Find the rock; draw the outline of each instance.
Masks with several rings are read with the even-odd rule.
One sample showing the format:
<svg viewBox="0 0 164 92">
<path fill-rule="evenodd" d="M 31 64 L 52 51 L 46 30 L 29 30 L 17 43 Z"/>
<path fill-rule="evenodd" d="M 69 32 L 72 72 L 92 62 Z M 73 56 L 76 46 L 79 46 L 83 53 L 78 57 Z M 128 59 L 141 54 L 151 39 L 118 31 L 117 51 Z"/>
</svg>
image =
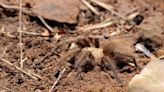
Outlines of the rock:
<svg viewBox="0 0 164 92">
<path fill-rule="evenodd" d="M 79 0 L 34 0 L 35 5 L 33 7 L 42 17 L 48 19 L 53 20 L 58 22 L 67 23 L 73 24 L 77 22 L 77 17 L 79 13 Z"/>
<path fill-rule="evenodd" d="M 129 83 L 129 85 L 128 92 L 164 92 L 164 70 L 163 72 L 164 68 L 164 58 L 159 58 L 161 59 L 157 59 L 153 60 L 147 64 L 143 70 L 142 70 L 140 74 L 135 75 Z"/>
</svg>

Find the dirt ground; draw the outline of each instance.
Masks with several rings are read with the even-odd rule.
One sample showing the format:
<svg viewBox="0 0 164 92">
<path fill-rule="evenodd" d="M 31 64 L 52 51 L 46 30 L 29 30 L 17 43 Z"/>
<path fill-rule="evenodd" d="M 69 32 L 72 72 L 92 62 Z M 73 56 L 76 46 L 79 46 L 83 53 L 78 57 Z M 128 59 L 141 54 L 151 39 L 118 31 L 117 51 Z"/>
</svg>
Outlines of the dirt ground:
<svg viewBox="0 0 164 92">
<path fill-rule="evenodd" d="M 136 66 L 132 66 L 127 63 L 129 59 L 125 56 L 130 54 L 132 58 L 133 56 L 141 67 L 142 67 L 150 61 L 150 59 L 140 52 L 132 52 L 128 46 L 130 44 L 134 45 L 135 43 L 139 42 L 143 44 L 154 54 L 158 57 L 164 54 L 164 44 L 163 46 L 164 38 L 164 0 L 100 0 L 112 5 L 118 13 L 125 16 L 134 11 L 139 11 L 144 18 L 142 23 L 138 25 L 131 29 L 128 29 L 128 24 L 116 24 L 104 28 L 98 29 L 91 31 L 84 32 L 78 28 L 84 26 L 88 24 L 93 24 L 100 23 L 102 20 L 111 16 L 110 12 L 95 5 L 98 8 L 100 8 L 101 18 L 97 18 L 97 16 L 91 13 L 88 9 L 80 10 L 76 24 L 60 23 L 51 20 L 47 20 L 47 23 L 56 30 L 50 34 L 52 36 L 43 36 L 31 34 L 22 33 L 22 38 L 23 58 L 27 58 L 23 64 L 23 69 L 36 74 L 42 78 L 37 80 L 29 76 L 13 66 L 13 65 L 20 66 L 19 62 L 20 62 L 19 34 L 18 30 L 19 24 L 19 11 L 14 9 L 7 9 L 1 6 L 0 9 L 0 51 L 1 55 L 0 64 L 0 92 L 49 92 L 56 79 L 58 78 L 63 69 L 67 70 L 62 74 L 61 78 L 55 87 L 54 86 L 53 92 L 128 92 L 128 84 L 132 77 L 140 72 L 140 68 Z M 112 50 L 117 49 L 118 51 L 126 53 L 121 60 L 117 57 L 114 58 L 114 61 L 117 68 L 116 70 L 118 77 L 122 83 L 119 83 L 114 73 L 115 69 L 113 69 L 104 64 L 103 59 L 97 63 L 95 63 L 96 60 L 91 54 L 85 53 L 84 48 L 89 47 L 96 47 L 105 49 L 104 44 L 105 43 L 110 41 L 110 39 L 122 39 L 118 37 L 124 37 L 125 39 L 121 40 L 119 44 L 116 43 L 116 47 L 112 47 L 109 49 Z M 37 17 L 26 14 L 23 13 L 22 18 L 23 26 L 23 30 L 27 32 L 35 32 L 40 34 L 48 32 L 46 28 Z M 108 37 L 108 33 L 109 34 L 117 30 L 117 29 L 122 30 L 121 33 L 115 36 Z M 97 42 L 101 43 L 97 45 L 95 35 L 103 36 L 104 37 Z M 15 2 L 14 0 L 6 0 L 7 4 Z M 31 2 L 33 0 L 25 0 L 23 3 L 24 5 L 30 1 Z M 10 62 L 14 65 L 4 62 L 2 58 Z M 130 41 L 127 46 L 123 41 Z M 108 57 L 108 51 L 103 58 Z M 42 60 L 45 55 L 50 55 L 43 60 Z M 56 31 L 60 32 L 57 34 L 54 32 Z M 75 42 L 78 46 L 74 46 Z M 75 49 L 71 49 L 72 45 Z M 1 0 L 0 3 L 5 1 Z M 91 34 L 94 37 L 90 37 Z M 58 39 L 59 35 L 61 37 Z M 117 47 L 118 45 L 121 47 Z M 137 55 L 138 57 L 134 56 Z"/>
</svg>

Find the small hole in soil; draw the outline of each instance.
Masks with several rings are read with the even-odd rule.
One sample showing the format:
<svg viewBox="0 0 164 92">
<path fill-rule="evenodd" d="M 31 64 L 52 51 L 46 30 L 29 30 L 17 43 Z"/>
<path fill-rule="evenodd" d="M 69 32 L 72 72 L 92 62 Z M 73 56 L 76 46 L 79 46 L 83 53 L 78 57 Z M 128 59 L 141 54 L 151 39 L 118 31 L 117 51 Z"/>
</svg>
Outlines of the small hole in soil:
<svg viewBox="0 0 164 92">
<path fill-rule="evenodd" d="M 54 75 L 55 78 L 59 78 L 58 77 L 60 73 L 59 69 Z"/>
<path fill-rule="evenodd" d="M 8 76 L 15 76 L 16 74 L 16 72 L 7 72 L 9 73 Z"/>
<path fill-rule="evenodd" d="M 37 87 L 35 90 L 36 92 L 37 90 L 44 90 L 46 88 L 41 86 Z M 40 91 L 39 91 L 40 92 Z M 41 92 L 42 92 L 42 91 Z"/>
<path fill-rule="evenodd" d="M 74 69 L 75 59 L 75 57 L 73 57 L 68 61 L 71 65 L 70 68 L 73 69 Z"/>
<path fill-rule="evenodd" d="M 124 61 L 120 61 L 116 63 L 118 69 L 122 69 L 123 67 L 127 66 L 127 63 L 123 62 Z"/>
<path fill-rule="evenodd" d="M 40 70 L 42 70 L 44 68 L 41 66 L 36 67 Z"/>
<path fill-rule="evenodd" d="M 86 73 L 92 70 L 93 70 L 94 66 L 91 62 L 87 61 L 85 65 L 82 66 L 82 71 Z"/>
<path fill-rule="evenodd" d="M 19 13 L 15 11 L 17 10 L 12 10 L 4 9 L 3 12 L 7 17 L 16 17 L 18 14 Z"/>
<path fill-rule="evenodd" d="M 33 8 L 32 7 L 30 3 L 26 3 L 25 6 L 25 7 L 29 8 Z"/>
<path fill-rule="evenodd" d="M 132 73 L 132 70 L 128 68 L 129 69 L 122 70 L 121 73 L 126 73 L 124 72 L 128 73 Z"/>
<path fill-rule="evenodd" d="M 0 72 L 4 71 L 3 70 L 3 67 L 1 65 L 0 67 Z"/>
<path fill-rule="evenodd" d="M 32 44 L 28 44 L 26 45 L 27 49 L 32 48 L 34 46 Z"/>
<path fill-rule="evenodd" d="M 144 18 L 142 15 L 136 15 L 138 16 L 134 17 L 133 22 L 137 25 L 141 24 Z"/>
<path fill-rule="evenodd" d="M 72 57 L 68 62 L 73 65 L 74 65 L 75 61 L 75 57 Z"/>
<path fill-rule="evenodd" d="M 17 84 L 22 84 L 24 81 L 20 78 L 19 77 L 16 81 Z"/>
</svg>

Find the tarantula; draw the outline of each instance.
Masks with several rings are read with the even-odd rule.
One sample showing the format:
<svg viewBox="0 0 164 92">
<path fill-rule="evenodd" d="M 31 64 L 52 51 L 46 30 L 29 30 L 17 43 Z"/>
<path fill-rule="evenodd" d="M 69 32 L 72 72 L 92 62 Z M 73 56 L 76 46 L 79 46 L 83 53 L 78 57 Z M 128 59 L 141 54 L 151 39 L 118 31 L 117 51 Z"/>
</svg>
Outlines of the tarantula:
<svg viewBox="0 0 164 92">
<path fill-rule="evenodd" d="M 120 78 L 118 77 L 117 72 L 116 62 L 120 62 L 128 64 L 130 62 L 131 62 L 138 67 L 138 64 L 137 64 L 135 59 L 137 56 L 135 52 L 134 44 L 136 43 L 136 39 L 135 37 L 125 36 L 117 36 L 119 37 L 115 37 L 105 40 L 104 40 L 100 42 L 99 41 L 98 39 L 94 39 L 94 47 L 102 49 L 104 55 L 102 57 L 98 59 L 93 57 L 90 51 L 85 50 L 81 49 L 83 50 L 79 53 L 81 53 L 79 57 L 81 57 L 76 61 L 75 62 L 75 68 L 77 71 L 77 75 L 80 75 L 80 71 L 81 72 L 86 70 L 84 69 L 89 67 L 87 66 L 89 63 L 91 68 L 93 64 L 94 65 L 100 66 L 101 69 L 106 70 L 111 69 L 114 75 L 114 76 L 118 82 L 121 82 Z M 77 41 L 78 46 L 83 46 L 80 48 L 89 47 L 93 47 L 91 46 L 90 46 L 88 40 L 84 39 Z"/>
<path fill-rule="evenodd" d="M 56 68 L 57 66 L 56 70 L 58 70 L 62 67 L 61 66 L 69 62 L 73 68 L 74 68 L 77 74 L 76 74 L 78 79 L 79 77 L 81 72 L 86 72 L 93 69 L 95 65 L 96 66 L 105 71 L 110 70 L 108 69 L 112 70 L 114 76 L 118 82 L 122 82 L 121 81 L 117 74 L 118 70 L 117 72 L 116 62 L 123 62 L 127 64 L 130 62 L 132 62 L 137 66 L 138 66 L 135 60 L 136 57 L 134 45 L 136 41 L 136 38 L 132 36 L 117 36 L 107 39 L 103 38 L 103 39 L 94 38 L 80 37 L 78 39 L 74 40 L 68 41 L 69 42 L 75 41 L 78 46 L 78 48 L 68 51 L 67 54 L 62 57 L 58 60 L 57 59 Z M 98 59 L 94 57 L 90 51 L 84 49 L 88 47 L 92 47 L 102 49 L 103 55 L 102 57 Z M 69 61 L 68 62 L 64 62 L 67 61 Z"/>
</svg>

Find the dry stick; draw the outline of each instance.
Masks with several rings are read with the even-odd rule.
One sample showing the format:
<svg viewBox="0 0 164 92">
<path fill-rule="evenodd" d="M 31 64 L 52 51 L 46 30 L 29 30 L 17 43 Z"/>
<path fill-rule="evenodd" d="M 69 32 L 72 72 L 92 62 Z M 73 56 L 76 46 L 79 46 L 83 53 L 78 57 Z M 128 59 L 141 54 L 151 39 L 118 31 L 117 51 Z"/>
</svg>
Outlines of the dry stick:
<svg viewBox="0 0 164 92">
<path fill-rule="evenodd" d="M 1 56 L 0 57 L 1 60 L 10 65 L 15 67 L 15 68 L 19 70 L 25 74 L 31 77 L 36 80 L 41 79 L 43 78 L 39 75 L 34 73 L 30 73 L 30 71 L 27 72 L 23 70 L 17 66 L 6 60 L 1 57 L 6 53 L 7 49 L 6 47 L 5 50 Z M 22 61 L 24 61 L 28 58 L 26 58 Z"/>
<path fill-rule="evenodd" d="M 17 69 L 30 77 L 35 80 L 42 79 L 41 77 L 37 76 L 34 75 L 36 74 L 33 74 L 24 70 L 17 66 L 13 64 L 7 60 L 2 58 L 1 56 L 0 59 L 0 60 L 10 65 L 11 66 L 15 67 Z"/>
<path fill-rule="evenodd" d="M 4 89 L 9 91 L 14 92 L 13 90 L 8 88 L 1 85 L 0 86 L 0 87 Z M 1 92 L 2 92 L 2 91 L 1 90 Z M 5 90 L 5 92 L 6 92 L 6 91 Z"/>
<path fill-rule="evenodd" d="M 49 91 L 50 92 L 52 92 L 54 88 L 59 81 L 66 69 L 64 68 L 58 77 Z"/>
<path fill-rule="evenodd" d="M 20 7 L 19 12 L 19 38 L 20 52 L 20 66 L 22 61 L 23 63 L 23 53 L 22 40 L 22 32 L 20 31 L 24 31 L 22 29 L 22 0 L 20 0 L 19 4 L 20 2 L 19 9 Z M 20 67 L 23 68 L 23 66 Z"/>
<path fill-rule="evenodd" d="M 66 78 L 66 79 L 70 78 L 70 76 L 75 72 L 73 71 L 70 73 L 69 73 L 67 77 Z"/>
<path fill-rule="evenodd" d="M 6 46 L 5 49 L 0 57 L 2 57 L 6 54 L 7 48 Z"/>
<path fill-rule="evenodd" d="M 126 20 L 126 18 L 124 16 L 113 10 L 113 7 L 108 4 L 106 4 L 98 0 L 89 0 L 94 3 L 95 3 L 100 6 L 104 8 L 114 14 L 121 18 Z"/>
<path fill-rule="evenodd" d="M 23 66 L 24 62 L 28 59 L 27 57 L 23 59 L 20 63 L 20 67 L 23 68 Z"/>
<path fill-rule="evenodd" d="M 30 35 L 43 36 L 42 34 L 33 32 L 29 32 L 21 31 L 22 33 Z"/>
<path fill-rule="evenodd" d="M 34 32 L 30 32 L 22 31 L 17 31 L 19 32 L 30 35 L 40 36 L 44 36 L 42 34 Z M 4 26 L 0 29 L 0 33 L 4 34 L 9 37 L 13 37 L 14 36 L 9 33 L 11 32 L 5 32 L 4 27 Z"/>
<path fill-rule="evenodd" d="M 83 26 L 82 30 L 84 28 L 85 31 L 97 29 L 106 27 L 111 25 L 115 23 L 112 21 L 110 21 L 105 23 L 100 23 L 93 25 L 89 25 L 89 26 L 85 28 Z"/>
<path fill-rule="evenodd" d="M 85 0 L 81 0 L 81 2 L 87 6 L 91 11 L 97 15 L 101 15 L 100 14 L 90 3 Z"/>
<path fill-rule="evenodd" d="M 2 8 L 14 9 L 18 10 L 22 10 L 23 13 L 30 15 L 34 14 L 34 15 L 40 19 L 43 24 L 50 32 L 54 32 L 53 28 L 47 24 L 43 18 L 41 17 L 42 16 L 38 14 L 36 10 L 33 9 L 29 10 L 31 9 L 22 8 L 15 6 L 11 5 L 7 5 L 0 3 L 0 6 L 4 7 Z"/>
<path fill-rule="evenodd" d="M 46 23 L 46 22 L 41 16 L 40 14 L 39 16 L 39 14 L 36 10 L 32 9 L 32 10 L 40 20 L 50 32 L 54 32 L 54 29 Z"/>
</svg>

